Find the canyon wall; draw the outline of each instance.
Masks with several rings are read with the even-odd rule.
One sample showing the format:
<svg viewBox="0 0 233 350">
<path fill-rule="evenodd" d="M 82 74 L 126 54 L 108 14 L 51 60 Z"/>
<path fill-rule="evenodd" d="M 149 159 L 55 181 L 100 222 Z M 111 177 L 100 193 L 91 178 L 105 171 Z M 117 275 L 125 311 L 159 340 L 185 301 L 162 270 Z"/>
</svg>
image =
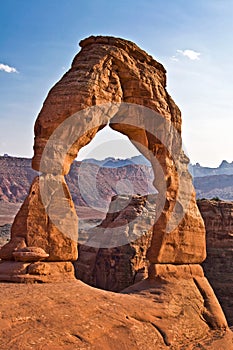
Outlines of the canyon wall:
<svg viewBox="0 0 233 350">
<path fill-rule="evenodd" d="M 218 201 L 212 200 L 199 200 L 197 203 L 205 223 L 206 230 L 207 250 L 207 258 L 202 264 L 206 275 L 216 294 L 221 304 L 230 325 L 233 326 L 233 202 Z"/>
</svg>

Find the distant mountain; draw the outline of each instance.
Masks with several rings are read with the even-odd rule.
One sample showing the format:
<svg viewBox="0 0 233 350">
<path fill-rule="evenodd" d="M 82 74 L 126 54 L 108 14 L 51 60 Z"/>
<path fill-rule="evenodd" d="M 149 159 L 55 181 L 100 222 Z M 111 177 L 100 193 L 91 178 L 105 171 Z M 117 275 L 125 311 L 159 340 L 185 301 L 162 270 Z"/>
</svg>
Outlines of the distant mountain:
<svg viewBox="0 0 233 350">
<path fill-rule="evenodd" d="M 73 199 L 76 206 L 86 206 L 90 205 L 97 208 L 107 209 L 110 200 L 113 195 L 122 194 L 139 194 L 144 195 L 148 193 L 153 193 L 156 191 L 153 185 L 153 169 L 144 163 L 148 162 L 142 157 L 132 157 L 134 158 L 123 160 L 117 160 L 110 158 L 103 161 L 87 160 L 82 162 L 74 161 L 71 167 L 69 174 L 66 176 L 68 185 Z M 7 156 L 0 156 L 0 202 L 19 203 L 23 202 L 29 190 L 31 184 L 34 178 L 38 173 L 31 168 L 31 160 L 26 158 L 11 157 Z"/>
<path fill-rule="evenodd" d="M 143 165 L 151 167 L 150 161 L 146 159 L 143 155 L 139 155 L 131 158 L 125 159 L 116 159 L 112 157 L 109 157 L 103 160 L 97 160 L 92 158 L 83 160 L 82 162 L 90 163 L 91 164 L 95 164 L 101 167 L 112 168 L 122 167 L 124 166 L 136 164 L 137 165 Z M 219 175 L 233 175 L 233 161 L 230 163 L 225 160 L 223 160 L 220 165 L 216 168 L 206 167 L 201 166 L 199 163 L 194 164 L 189 164 L 189 170 L 193 177 L 199 177 Z"/>
<path fill-rule="evenodd" d="M 27 194 L 30 186 L 33 180 L 37 173 L 31 167 L 31 159 L 27 158 L 11 157 L 7 155 L 3 155 L 5 156 L 0 156 L 0 201 L 5 201 L 13 203 L 19 203 L 23 201 Z"/>
<path fill-rule="evenodd" d="M 67 176 L 67 182 L 76 207 L 83 207 L 90 206 L 97 208 L 106 209 L 112 196 L 119 194 L 139 194 L 144 195 L 148 193 L 152 193 L 156 191 L 153 185 L 154 174 L 149 162 L 144 156 L 137 156 L 129 159 L 121 159 L 109 158 L 102 160 L 89 159 L 82 162 L 75 161 L 72 165 L 70 172 Z M 14 204 L 16 209 L 18 204 L 22 203 L 28 192 L 33 179 L 38 173 L 31 169 L 31 160 L 26 158 L 12 157 L 5 155 L 0 157 L 0 217 L 6 214 L 7 210 L 4 206 L 4 214 L 2 203 L 11 203 L 11 212 Z M 190 170 L 194 176 L 193 182 L 196 190 L 197 198 L 209 198 L 218 197 L 225 200 L 233 200 L 233 164 L 224 160 L 218 168 L 211 168 L 203 167 L 198 164 L 194 165 L 190 165 Z M 12 218 L 12 212 L 10 213 Z"/>
<path fill-rule="evenodd" d="M 218 168 L 202 167 L 198 162 L 194 165 L 190 164 L 189 166 L 189 170 L 193 177 L 193 181 L 196 192 L 196 198 L 203 198 L 210 199 L 216 197 L 223 200 L 229 201 L 233 201 L 233 162 L 230 163 L 225 160 L 223 160 Z"/>
<path fill-rule="evenodd" d="M 103 160 L 97 160 L 92 158 L 83 160 L 82 162 L 93 164 L 95 164 L 101 167 L 112 168 L 121 167 L 129 165 L 145 165 L 149 167 L 151 166 L 151 163 L 142 155 L 138 155 L 140 156 L 136 156 L 126 159 L 116 159 L 112 157 L 109 157 Z"/>
<path fill-rule="evenodd" d="M 203 167 L 198 163 L 197 163 L 194 165 L 190 164 L 189 166 L 189 170 L 192 175 L 194 178 L 197 177 L 211 176 L 220 175 L 233 175 L 233 162 L 230 163 L 225 160 L 223 160 L 219 166 L 220 167 L 214 168 L 207 167 Z"/>
<path fill-rule="evenodd" d="M 225 174 L 221 175 L 205 176 L 199 177 L 195 177 L 193 183 L 194 181 L 194 185 L 196 192 L 196 197 L 200 199 L 203 198 L 210 199 L 216 197 L 223 200 L 229 201 L 233 201 L 233 175 L 226 175 Z"/>
</svg>

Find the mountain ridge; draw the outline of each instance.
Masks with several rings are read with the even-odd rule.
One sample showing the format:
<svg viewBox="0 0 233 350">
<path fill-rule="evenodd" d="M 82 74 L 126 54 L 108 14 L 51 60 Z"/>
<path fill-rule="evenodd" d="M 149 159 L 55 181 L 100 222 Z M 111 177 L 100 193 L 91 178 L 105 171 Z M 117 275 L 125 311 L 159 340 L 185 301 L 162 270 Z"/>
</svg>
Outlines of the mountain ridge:
<svg viewBox="0 0 233 350">
<path fill-rule="evenodd" d="M 71 168 L 70 172 L 67 176 L 67 180 L 70 191 L 74 201 L 77 206 L 87 206 L 87 204 L 93 205 L 97 201 L 100 208 L 107 208 L 111 197 L 117 194 L 135 194 L 139 193 L 143 195 L 147 193 L 152 193 L 156 191 L 153 185 L 154 174 L 149 162 L 143 155 L 126 159 L 117 159 L 110 157 L 103 160 L 87 159 L 83 161 L 74 161 Z M 5 155 L 0 157 L 0 202 L 18 203 L 22 203 L 28 193 L 32 180 L 38 173 L 31 168 L 31 159 Z M 218 197 L 223 200 L 233 201 L 233 162 L 222 161 L 218 168 L 213 168 L 203 167 L 198 164 L 194 165 L 190 164 L 191 172 L 194 174 L 193 181 L 196 192 L 197 198 L 205 198 L 210 199 L 214 197 Z"/>
</svg>

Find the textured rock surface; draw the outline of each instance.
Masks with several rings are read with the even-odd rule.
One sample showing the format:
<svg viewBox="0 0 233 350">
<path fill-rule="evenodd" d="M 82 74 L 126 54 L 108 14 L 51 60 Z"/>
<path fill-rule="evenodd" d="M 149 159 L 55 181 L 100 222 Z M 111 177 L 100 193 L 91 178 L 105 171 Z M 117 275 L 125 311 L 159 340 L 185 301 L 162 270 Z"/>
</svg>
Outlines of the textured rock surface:
<svg viewBox="0 0 233 350">
<path fill-rule="evenodd" d="M 16 261 L 27 262 L 34 262 L 44 260 L 46 260 L 49 256 L 42 248 L 34 247 L 24 247 L 26 248 L 19 249 L 13 252 L 13 256 Z"/>
<path fill-rule="evenodd" d="M 91 141 L 97 132 L 110 122 L 110 127 L 128 136 L 131 140 L 151 162 L 155 173 L 159 174 L 158 161 L 160 165 L 160 176 L 155 176 L 154 185 L 165 199 L 165 205 L 158 220 L 154 226 L 151 246 L 148 252 L 148 257 L 151 263 L 201 263 L 205 258 L 205 234 L 204 225 L 196 205 L 193 187 L 187 168 L 187 159 L 180 148 L 181 144 L 181 113 L 169 95 L 166 90 L 166 72 L 162 65 L 134 44 L 126 40 L 109 37 L 91 37 L 79 43 L 82 49 L 74 59 L 71 68 L 51 90 L 36 121 L 35 130 L 34 156 L 32 162 L 33 168 L 53 177 L 61 177 L 69 172 L 70 166 L 80 149 Z M 30 245 L 37 245 L 49 253 L 51 260 L 65 260 L 74 259 L 75 252 L 62 252 L 64 237 L 60 237 L 56 230 L 56 224 L 48 226 L 45 222 L 48 218 L 41 208 L 36 212 L 31 203 L 35 204 L 31 192 L 25 203 L 20 211 L 12 228 L 12 242 L 16 238 L 25 234 L 30 241 Z M 97 106 L 95 112 L 84 111 L 75 124 L 61 130 L 57 127 L 75 113 L 91 106 Z M 72 209 L 72 204 L 70 204 L 71 214 L 63 215 L 64 219 L 62 225 L 66 232 L 75 230 L 76 224 Z M 120 102 L 135 104 L 149 108 L 146 113 L 136 114 L 138 107 L 119 105 Z M 11 256 L 14 245 L 11 241 L 7 248 L 2 248 L 4 257 Z M 34 196 L 40 205 L 38 186 Z M 48 198 L 47 207 L 55 209 L 54 203 L 50 203 Z M 52 134 L 51 142 L 49 148 L 45 148 L 48 140 Z M 48 187 L 48 193 L 53 187 L 50 181 Z M 60 223 L 57 215 L 55 223 Z M 63 188 L 67 185 L 61 180 Z M 32 216 L 27 209 L 31 207 Z M 154 116 L 160 114 L 159 120 Z M 49 176 L 45 175 L 45 183 Z M 74 218 L 73 225 L 70 215 Z M 41 230 L 38 234 L 37 225 Z M 157 137 L 152 133 L 157 132 Z M 180 216 L 181 220 L 175 220 Z M 72 139 L 75 134 L 76 140 Z M 56 130 L 57 134 L 52 133 Z"/>
<path fill-rule="evenodd" d="M 197 202 L 204 220 L 206 228 L 207 250 L 207 259 L 204 261 L 203 266 L 205 273 L 213 288 L 222 306 L 228 321 L 231 326 L 233 325 L 233 266 L 232 262 L 233 256 L 233 203 L 231 202 L 202 200 Z"/>
<path fill-rule="evenodd" d="M 0 345 L 1 350 L 17 349 L 66 350 L 82 349 L 87 350 L 129 350 L 163 350 L 167 349 L 174 350 L 194 349 L 211 350 L 232 350 L 232 333 L 225 329 L 225 322 L 218 305 L 209 303 L 209 295 L 203 295 L 200 281 L 198 287 L 194 280 L 196 278 L 206 283 L 204 278 L 200 276 L 200 271 L 189 273 L 182 271 L 175 273 L 173 265 L 173 277 L 164 279 L 164 271 L 162 278 L 158 277 L 152 281 L 145 281 L 140 283 L 135 290 L 131 290 L 122 294 L 103 291 L 90 287 L 79 281 L 56 284 L 1 284 L 1 297 L 0 302 L 1 310 Z M 217 327 L 208 316 L 208 311 L 212 305 L 218 315 L 216 319 L 220 324 L 221 328 L 213 331 L 213 326 Z M 185 268 L 190 271 L 190 267 Z"/>
<path fill-rule="evenodd" d="M 228 349 L 232 349 L 232 336 L 229 332 L 223 312 L 199 265 L 205 257 L 205 234 L 204 225 L 196 204 L 195 195 L 187 168 L 187 159 L 180 147 L 181 118 L 180 111 L 166 91 L 166 79 L 164 67 L 134 44 L 125 40 L 108 37 L 91 37 L 81 42 L 82 51 L 75 57 L 71 68 L 50 92 L 36 121 L 33 166 L 36 171 L 40 170 L 42 175 L 34 180 L 29 194 L 16 217 L 11 232 L 11 241 L 0 250 L 0 257 L 6 261 L 0 262 L 0 280 L 20 282 L 32 281 L 43 282 L 59 281 L 75 277 L 71 261 L 77 258 L 76 236 L 77 232 L 77 218 L 74 207 L 64 176 L 69 172 L 70 166 L 80 149 L 92 140 L 96 133 L 110 121 L 110 127 L 126 135 L 150 159 L 155 175 L 154 185 L 159 191 L 158 199 L 163 195 L 165 200 L 161 213 L 153 228 L 151 244 L 146 256 L 150 260 L 149 279 L 144 280 L 124 291 L 127 295 L 115 294 L 97 290 L 76 281 L 66 284 L 61 283 L 57 289 L 54 285 L 34 286 L 1 286 L 1 297 L 4 301 L 1 306 L 2 319 L 0 349 L 14 348 L 63 349 L 168 349 L 178 350 L 188 346 L 191 350 L 195 346 L 220 350 L 219 343 Z M 48 262 L 25 263 L 21 262 L 12 262 L 13 252 L 31 246 L 42 248 L 49 255 Z M 48 140 L 58 126 L 73 114 L 93 105 L 98 107 L 97 114 L 86 110 L 78 121 L 78 136 L 77 125 L 72 125 L 52 137 L 53 142 L 50 149 L 44 150 Z M 114 212 L 106 218 L 106 228 L 119 229 L 119 221 L 126 229 L 125 236 L 130 232 L 127 213 L 124 218 Z M 148 107 L 147 113 L 138 115 L 135 106 L 130 109 L 120 102 L 132 103 Z M 157 124 L 150 118 L 152 110 L 162 116 Z M 68 143 L 68 138 L 74 133 L 76 137 L 75 143 Z M 96 234 L 90 239 L 96 242 Z M 116 104 L 102 106 L 108 102 Z M 100 243 L 106 243 L 106 236 Z M 110 239 L 118 239 L 117 234 Z M 142 261 L 144 256 L 137 254 Z M 19 310 L 18 305 L 24 306 Z M 157 130 L 157 137 L 153 134 Z M 45 151 L 45 158 L 41 155 Z"/>
<path fill-rule="evenodd" d="M 76 270 L 76 276 L 84 282 L 92 286 L 111 291 L 119 291 L 143 279 L 148 277 L 148 266 L 149 262 L 146 258 L 146 254 L 151 243 L 153 223 L 155 219 L 155 201 L 153 195 L 149 196 L 150 203 L 146 197 L 136 195 L 132 196 L 116 196 L 112 198 L 108 214 L 101 224 L 87 231 L 81 231 L 79 239 L 79 258 L 75 264 Z M 102 242 L 102 246 L 107 245 L 111 242 L 114 247 L 104 248 L 97 248 L 93 247 L 94 239 L 97 242 Z M 120 234 L 127 235 L 129 243 L 121 246 L 121 241 Z M 117 235 L 114 235 L 114 230 L 117 230 Z M 116 244 L 111 240 L 116 239 Z"/>
<path fill-rule="evenodd" d="M 43 262 L 39 261 L 28 263 L 30 262 L 24 262 L 16 261 L 18 262 L 6 261 L 0 261 L 0 280 L 2 281 L 17 282 L 22 283 L 20 282 L 30 283 L 34 282 L 41 283 L 59 283 L 70 280 L 75 280 L 74 273 L 74 268 L 71 262 Z"/>
<path fill-rule="evenodd" d="M 15 250 L 29 246 L 36 246 L 45 250 L 45 251 L 49 256 L 48 261 L 58 261 L 77 260 L 77 217 L 73 203 L 68 190 L 65 192 L 59 193 L 55 191 L 49 204 L 48 213 L 46 212 L 39 193 L 39 179 L 37 176 L 32 185 L 29 194 L 17 215 L 11 229 L 11 241 L 1 248 L 0 253 L 0 258 L 6 260 L 14 260 L 13 253 Z M 62 176 L 50 176 L 49 180 L 48 180 L 51 186 L 60 180 L 66 189 L 67 187 Z M 57 210 L 51 219 L 48 214 L 50 209 L 58 201 Z M 63 232 L 61 232 L 57 229 L 56 220 L 60 220 L 62 225 L 64 221 Z M 67 234 L 62 233 L 67 231 Z"/>
</svg>

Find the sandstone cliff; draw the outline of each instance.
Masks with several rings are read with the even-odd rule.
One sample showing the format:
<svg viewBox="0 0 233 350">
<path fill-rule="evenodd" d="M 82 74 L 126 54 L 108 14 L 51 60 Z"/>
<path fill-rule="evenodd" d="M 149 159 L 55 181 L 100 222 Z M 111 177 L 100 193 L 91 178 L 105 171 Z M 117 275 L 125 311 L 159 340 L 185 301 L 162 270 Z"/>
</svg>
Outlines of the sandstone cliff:
<svg viewBox="0 0 233 350">
<path fill-rule="evenodd" d="M 233 202 L 199 200 L 198 205 L 205 223 L 206 230 L 207 250 L 207 259 L 204 261 L 203 266 L 205 273 L 213 288 L 222 306 L 230 325 L 233 325 L 233 266 L 232 262 L 233 256 Z"/>
</svg>

